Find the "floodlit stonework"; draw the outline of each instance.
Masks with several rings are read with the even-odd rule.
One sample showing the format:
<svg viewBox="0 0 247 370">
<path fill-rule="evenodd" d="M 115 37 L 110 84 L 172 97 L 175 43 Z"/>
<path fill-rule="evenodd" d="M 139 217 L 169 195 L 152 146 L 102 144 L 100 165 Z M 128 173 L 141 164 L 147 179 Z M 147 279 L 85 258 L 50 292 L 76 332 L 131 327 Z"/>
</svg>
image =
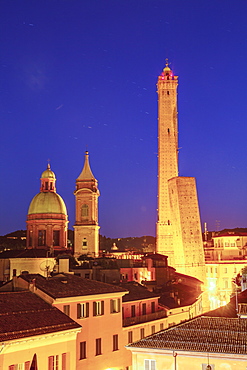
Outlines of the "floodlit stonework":
<svg viewBox="0 0 247 370">
<path fill-rule="evenodd" d="M 98 198 L 100 194 L 98 187 L 98 182 L 95 178 L 91 170 L 89 162 L 89 154 L 86 150 L 85 156 L 85 160 L 83 169 L 76 181 L 76 189 L 74 193 L 76 200 L 76 216 L 74 228 L 74 252 L 75 256 L 83 254 L 90 254 L 93 256 L 98 256 L 99 252 L 99 235 L 98 214 Z"/>
<path fill-rule="evenodd" d="M 27 248 L 49 248 L 51 251 L 55 249 L 59 250 L 67 248 L 67 235 L 68 219 L 66 207 L 64 202 L 60 195 L 56 191 L 56 178 L 54 172 L 50 170 L 50 165 L 48 164 L 47 169 L 41 174 L 41 184 L 40 191 L 31 201 L 28 211 L 27 220 Z"/>
<path fill-rule="evenodd" d="M 174 75 L 167 63 L 161 75 L 159 76 L 157 85 L 158 91 L 158 210 L 157 233 L 157 245 L 156 249 L 157 253 L 163 254 L 168 256 L 168 264 L 184 274 L 192 275 L 205 283 L 205 261 L 201 233 L 200 218 L 195 179 L 191 177 L 182 177 L 178 176 L 178 135 L 177 112 L 177 95 L 178 77 Z"/>
</svg>

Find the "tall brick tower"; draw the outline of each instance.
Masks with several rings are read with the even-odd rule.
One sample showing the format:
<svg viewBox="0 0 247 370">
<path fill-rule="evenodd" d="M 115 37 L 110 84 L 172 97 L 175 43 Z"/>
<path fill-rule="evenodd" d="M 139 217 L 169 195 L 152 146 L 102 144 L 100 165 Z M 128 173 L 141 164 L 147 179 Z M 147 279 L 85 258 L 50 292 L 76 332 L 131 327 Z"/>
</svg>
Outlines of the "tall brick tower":
<svg viewBox="0 0 247 370">
<path fill-rule="evenodd" d="M 158 205 L 157 238 L 156 251 L 160 253 L 168 256 L 168 264 L 173 267 L 179 272 L 193 276 L 205 282 L 205 262 L 201 231 L 200 218 L 197 195 L 195 178 L 191 177 L 182 177 L 178 176 L 178 134 L 177 111 L 177 95 L 178 77 L 174 75 L 167 62 L 166 66 L 161 74 L 158 78 L 157 88 L 158 92 Z"/>
<path fill-rule="evenodd" d="M 173 231 L 173 227 L 171 217 L 171 212 L 168 185 L 168 180 L 174 177 L 178 176 L 178 134 L 177 111 L 177 95 L 178 77 L 174 76 L 166 61 L 166 66 L 161 74 L 158 78 L 157 88 L 158 96 L 158 209 L 157 232 L 157 252 L 168 256 L 169 265 L 174 265 Z"/>
<path fill-rule="evenodd" d="M 74 230 L 74 252 L 76 256 L 83 254 L 89 254 L 93 256 L 98 256 L 99 250 L 99 235 L 98 214 L 98 198 L 100 194 L 98 188 L 98 182 L 95 178 L 91 170 L 89 162 L 89 154 L 86 150 L 85 156 L 84 166 L 81 173 L 76 181 L 76 189 L 74 193 L 76 200 L 76 212 Z"/>
</svg>

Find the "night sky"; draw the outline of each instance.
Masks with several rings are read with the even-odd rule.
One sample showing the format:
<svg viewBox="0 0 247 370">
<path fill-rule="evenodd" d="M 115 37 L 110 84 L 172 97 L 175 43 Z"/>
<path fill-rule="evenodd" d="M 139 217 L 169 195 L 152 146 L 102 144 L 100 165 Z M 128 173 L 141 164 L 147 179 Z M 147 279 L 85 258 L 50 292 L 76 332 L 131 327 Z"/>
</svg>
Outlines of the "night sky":
<svg viewBox="0 0 247 370">
<path fill-rule="evenodd" d="M 48 158 L 57 179 L 57 191 L 63 198 L 67 206 L 71 230 L 74 223 L 74 195 L 75 181 L 83 167 L 85 149 L 89 151 L 91 168 L 100 185 L 99 212 L 100 234 L 111 237 L 155 235 L 157 199 L 157 105 L 156 82 L 165 65 L 165 58 L 169 58 L 170 67 L 179 78 L 178 99 L 179 137 L 179 175 L 196 177 L 202 224 L 207 221 L 209 230 L 247 226 L 247 47 L 247 1 L 163 0 L 45 0 L 0 0 L 0 116 L 1 128 L 0 235 L 24 228 L 28 208 L 33 196 L 39 192 L 41 173 L 46 169 Z"/>
</svg>

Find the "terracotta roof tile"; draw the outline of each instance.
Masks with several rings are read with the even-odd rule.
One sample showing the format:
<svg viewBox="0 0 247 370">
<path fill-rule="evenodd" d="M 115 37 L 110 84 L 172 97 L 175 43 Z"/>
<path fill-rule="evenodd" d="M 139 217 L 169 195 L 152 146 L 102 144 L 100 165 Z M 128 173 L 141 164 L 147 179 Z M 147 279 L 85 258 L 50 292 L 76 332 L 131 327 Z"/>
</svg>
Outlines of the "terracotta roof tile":
<svg viewBox="0 0 247 370">
<path fill-rule="evenodd" d="M 187 322 L 162 331 L 158 333 L 145 338 L 129 345 L 129 347 L 145 348 L 178 350 L 202 352 L 223 353 L 247 354 L 247 319 L 208 317 L 199 317 Z"/>
<path fill-rule="evenodd" d="M 29 282 L 35 279 L 35 286 L 49 295 L 54 298 L 59 298 L 90 295 L 121 292 L 126 292 L 126 289 L 116 286 L 97 281 L 82 278 L 78 276 L 72 274 L 68 274 L 62 273 L 47 279 L 39 274 L 26 274 L 19 277 Z"/>
<path fill-rule="evenodd" d="M 51 306 L 33 293 L 24 291 L 26 292 L 6 292 L 0 293 L 0 341 L 4 341 L 51 333 L 66 330 L 80 328 L 80 325 L 75 322 L 56 308 Z"/>
</svg>

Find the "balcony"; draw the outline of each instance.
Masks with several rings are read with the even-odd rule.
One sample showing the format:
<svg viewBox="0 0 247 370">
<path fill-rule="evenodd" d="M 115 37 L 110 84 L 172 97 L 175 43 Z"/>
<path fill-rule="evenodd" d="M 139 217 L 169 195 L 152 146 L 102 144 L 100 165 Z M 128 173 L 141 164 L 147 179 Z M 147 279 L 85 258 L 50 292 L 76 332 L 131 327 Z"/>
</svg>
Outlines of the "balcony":
<svg viewBox="0 0 247 370">
<path fill-rule="evenodd" d="M 123 319 L 123 326 L 125 327 L 138 324 L 152 321 L 167 317 L 166 312 L 167 311 L 161 310 L 156 312 L 144 315 L 132 317 L 128 317 Z"/>
</svg>

